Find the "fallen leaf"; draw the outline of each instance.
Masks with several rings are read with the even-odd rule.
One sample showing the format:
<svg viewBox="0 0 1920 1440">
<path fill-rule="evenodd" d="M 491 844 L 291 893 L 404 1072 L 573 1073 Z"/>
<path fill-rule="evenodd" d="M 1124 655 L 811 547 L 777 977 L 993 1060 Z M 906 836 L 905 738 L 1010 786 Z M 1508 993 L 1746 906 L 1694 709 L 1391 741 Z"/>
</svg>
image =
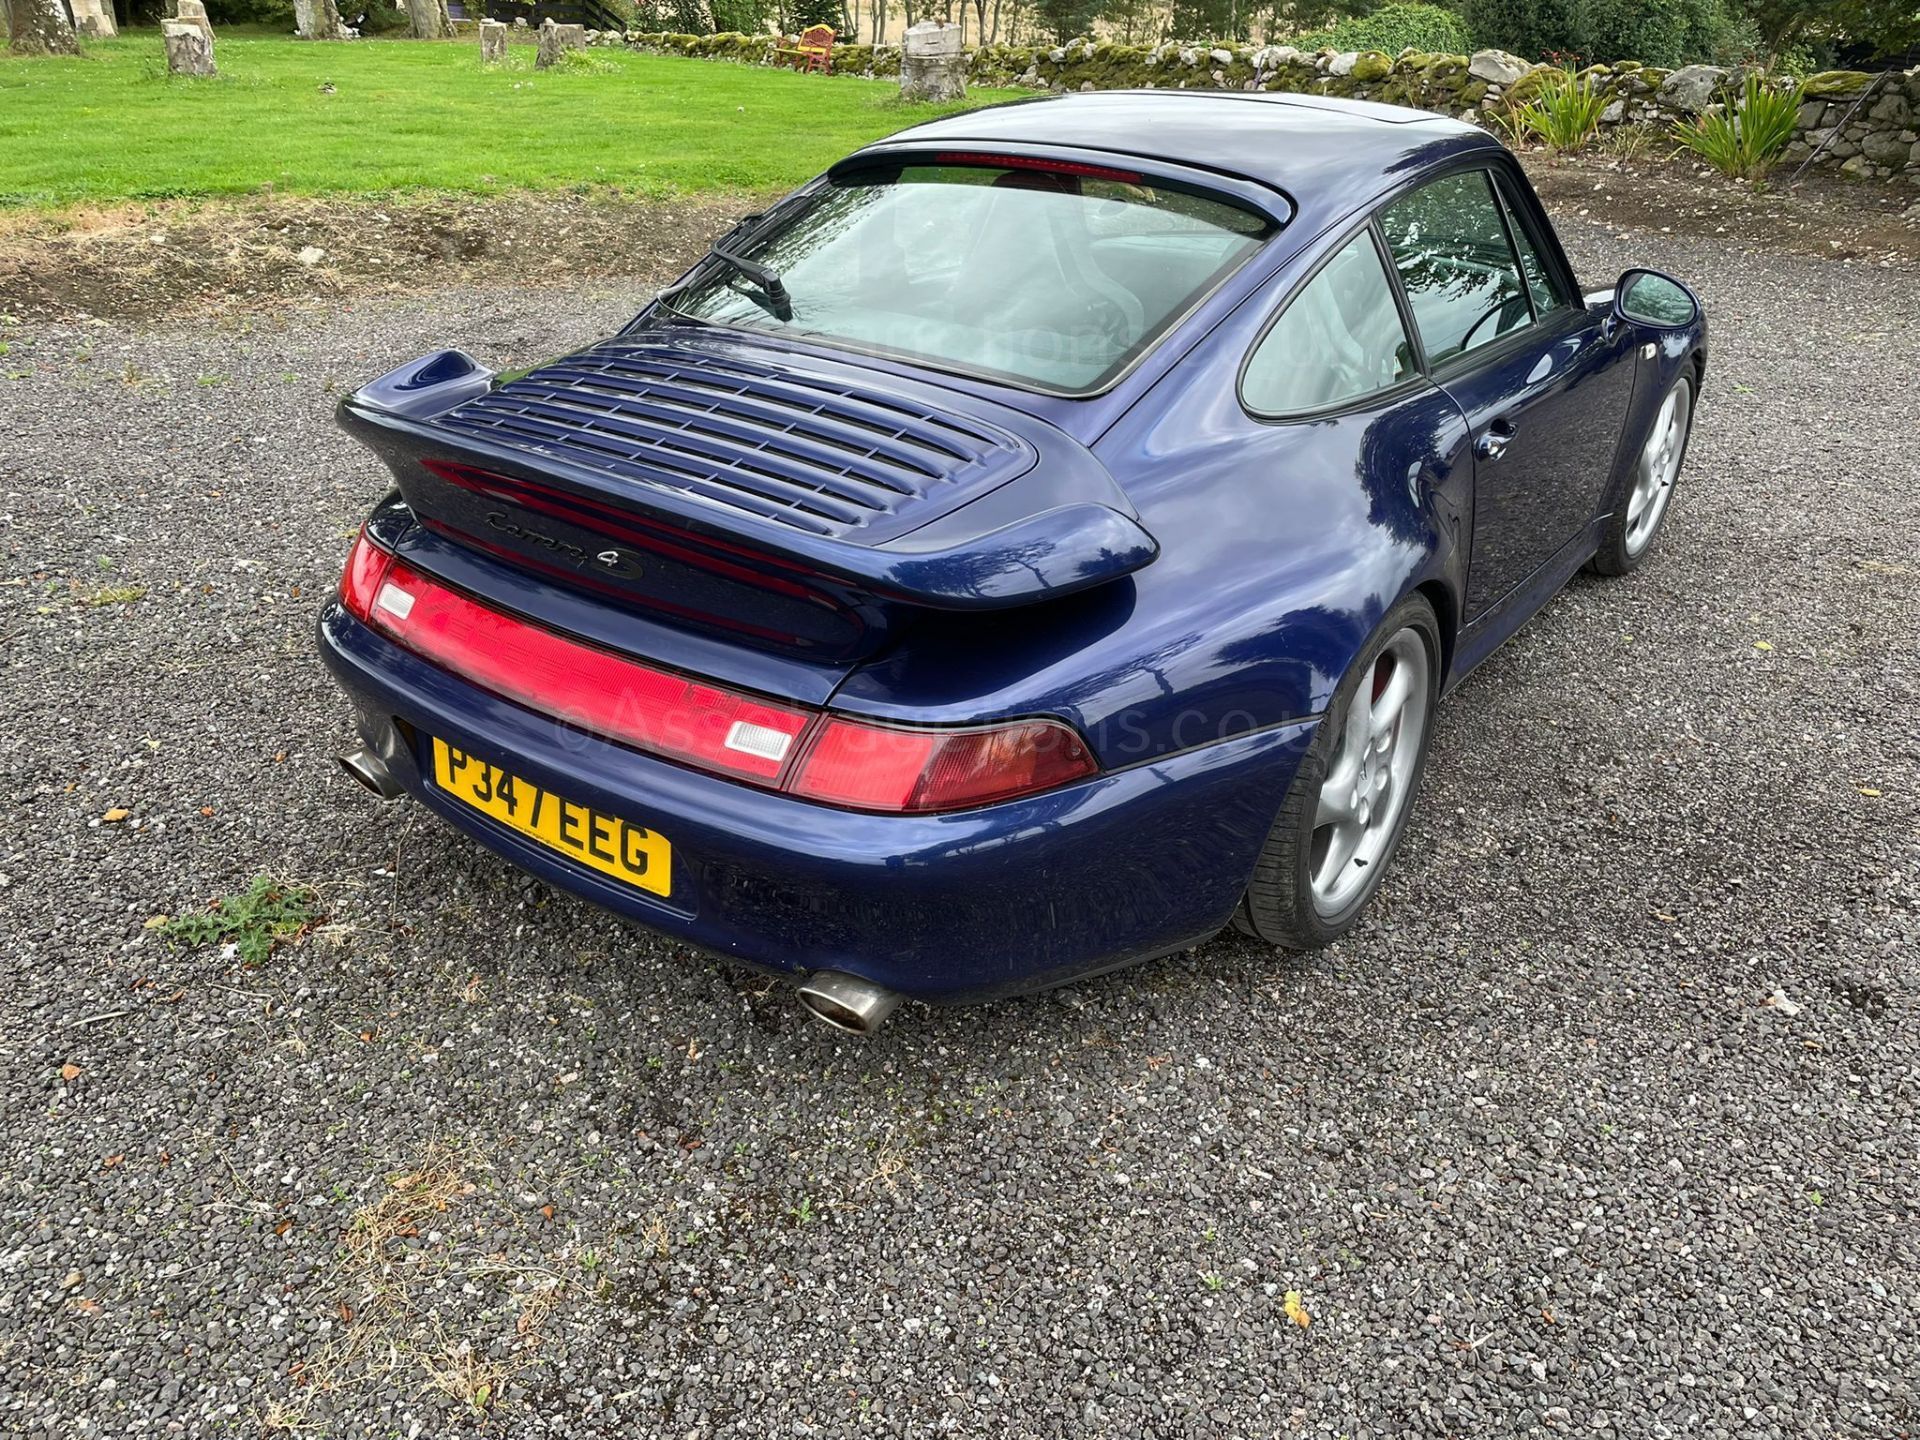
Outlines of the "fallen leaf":
<svg viewBox="0 0 1920 1440">
<path fill-rule="evenodd" d="M 276 1236 L 283 1236 L 292 1228 L 293 1222 L 291 1219 L 283 1219 L 275 1225 L 274 1232 Z"/>
<path fill-rule="evenodd" d="M 337 1312 L 343 1323 L 351 1324 L 355 1313 L 346 1302 L 342 1301 L 337 1304 Z"/>
<path fill-rule="evenodd" d="M 101 1305 L 96 1301 L 88 1297 L 79 1297 L 72 1302 L 72 1308 L 78 1313 L 90 1316 L 99 1315 L 102 1310 Z"/>
<path fill-rule="evenodd" d="M 80 1066 L 68 1061 L 61 1067 L 60 1074 L 62 1079 L 69 1083 L 78 1078 L 83 1072 Z"/>
<path fill-rule="evenodd" d="M 106 811 L 102 818 L 105 823 L 116 823 L 124 821 L 130 817 L 132 811 L 123 807 L 113 807 Z"/>
<path fill-rule="evenodd" d="M 199 813 L 204 817 L 210 817 L 216 814 L 212 806 L 202 806 Z"/>
<path fill-rule="evenodd" d="M 124 1159 L 124 1154 L 114 1154 L 105 1158 L 102 1163 L 102 1170 L 111 1169 L 123 1163 Z"/>
<path fill-rule="evenodd" d="M 1304 1304 L 1302 1293 L 1296 1290 L 1288 1290 L 1283 1297 L 1283 1308 L 1288 1319 L 1296 1325 L 1304 1329 L 1311 1325 L 1312 1319 Z"/>
<path fill-rule="evenodd" d="M 1754 649 L 1765 652 L 1772 651 L 1774 647 L 1767 641 L 1762 640 L 1754 642 Z"/>
<path fill-rule="evenodd" d="M 554 1218 L 554 1207 L 550 1204 L 542 1206 L 540 1212 L 549 1222 Z"/>
<path fill-rule="evenodd" d="M 1861 795 L 1872 798 L 1877 798 L 1881 796 L 1882 792 L 1877 788 L 1869 786 L 1858 786 L 1857 789 Z"/>
<path fill-rule="evenodd" d="M 170 917 L 164 914 L 157 914 L 150 917 L 144 924 L 144 929 L 153 930 L 161 928 L 168 924 Z"/>
<path fill-rule="evenodd" d="M 69 1272 L 61 1283 L 63 1289 L 74 1289 L 84 1282 L 82 1273 L 76 1269 Z"/>
</svg>

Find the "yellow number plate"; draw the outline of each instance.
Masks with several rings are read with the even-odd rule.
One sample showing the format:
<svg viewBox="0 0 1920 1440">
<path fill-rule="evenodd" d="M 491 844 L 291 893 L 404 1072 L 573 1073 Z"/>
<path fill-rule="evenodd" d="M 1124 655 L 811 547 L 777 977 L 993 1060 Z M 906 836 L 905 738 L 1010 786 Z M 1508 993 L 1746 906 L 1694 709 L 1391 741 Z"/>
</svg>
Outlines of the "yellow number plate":
<svg viewBox="0 0 1920 1440">
<path fill-rule="evenodd" d="M 671 846 L 667 839 L 657 833 L 557 796 L 434 738 L 433 743 L 434 775 L 439 787 L 462 802 L 555 851 L 613 877 L 662 896 L 671 893 Z"/>
</svg>

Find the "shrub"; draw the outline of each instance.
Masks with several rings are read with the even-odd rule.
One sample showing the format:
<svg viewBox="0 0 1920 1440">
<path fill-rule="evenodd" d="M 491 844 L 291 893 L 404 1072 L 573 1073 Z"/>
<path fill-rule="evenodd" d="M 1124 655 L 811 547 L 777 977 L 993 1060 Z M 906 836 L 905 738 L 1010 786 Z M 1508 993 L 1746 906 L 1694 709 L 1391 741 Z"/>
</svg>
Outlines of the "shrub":
<svg viewBox="0 0 1920 1440">
<path fill-rule="evenodd" d="M 1727 176 L 1759 182 L 1794 136 L 1801 93 L 1797 82 L 1770 89 L 1756 72 L 1749 74 L 1737 101 L 1716 107 L 1691 122 L 1675 124 L 1673 137 Z"/>
<path fill-rule="evenodd" d="M 844 31 L 846 19 L 840 0 L 782 0 L 778 7 L 780 25 L 783 33 L 796 36 L 816 25 L 827 25 L 839 32 Z M 753 9 L 757 14 L 764 15 L 766 9 L 755 0 L 716 0 L 715 11 L 717 24 L 720 5 L 735 4 L 744 9 Z M 756 27 L 745 27 L 748 34 Z"/>
<path fill-rule="evenodd" d="M 406 11 L 394 5 L 364 0 L 349 0 L 339 5 L 342 18 L 364 35 L 373 36 L 398 33 L 410 30 L 410 19 Z"/>
<path fill-rule="evenodd" d="M 1390 3 L 1365 16 L 1343 20 L 1326 29 L 1303 34 L 1289 42 L 1307 51 L 1330 49 L 1343 52 L 1375 50 L 1394 56 L 1408 48 L 1429 53 L 1466 54 L 1472 47 L 1469 31 L 1458 15 L 1437 5 L 1418 3 Z"/>
<path fill-rule="evenodd" d="M 1598 129 L 1601 114 L 1608 102 L 1591 76 L 1579 76 L 1561 69 L 1546 81 L 1536 95 L 1517 109 L 1519 127 L 1544 143 L 1551 152 L 1574 151 L 1585 145 Z"/>
<path fill-rule="evenodd" d="M 1605 61 L 1633 59 L 1666 69 L 1700 61 L 1737 58 L 1752 51 L 1758 43 L 1758 31 L 1725 0 L 1465 0 L 1463 13 L 1475 45 L 1499 47 L 1531 59 L 1554 53 L 1581 55 Z"/>
<path fill-rule="evenodd" d="M 763 32 L 767 8 L 758 0 L 710 0 L 709 7 L 715 33 L 736 33 L 752 35 Z"/>
<path fill-rule="evenodd" d="M 294 30 L 294 13 L 291 0 L 208 0 L 207 11 L 210 22 L 217 26 L 244 25 Z"/>
</svg>

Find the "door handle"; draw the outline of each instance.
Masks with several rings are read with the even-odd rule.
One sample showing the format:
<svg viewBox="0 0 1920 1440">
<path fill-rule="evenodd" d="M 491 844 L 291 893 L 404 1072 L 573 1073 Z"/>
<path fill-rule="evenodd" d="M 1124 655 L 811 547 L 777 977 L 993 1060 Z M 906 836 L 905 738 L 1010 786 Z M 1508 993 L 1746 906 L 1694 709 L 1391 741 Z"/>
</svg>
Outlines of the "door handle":
<svg viewBox="0 0 1920 1440">
<path fill-rule="evenodd" d="M 1478 458 L 1491 461 L 1500 459 L 1506 452 L 1515 434 L 1514 427 L 1510 421 L 1503 419 L 1494 421 L 1475 443 L 1475 453 Z"/>
</svg>

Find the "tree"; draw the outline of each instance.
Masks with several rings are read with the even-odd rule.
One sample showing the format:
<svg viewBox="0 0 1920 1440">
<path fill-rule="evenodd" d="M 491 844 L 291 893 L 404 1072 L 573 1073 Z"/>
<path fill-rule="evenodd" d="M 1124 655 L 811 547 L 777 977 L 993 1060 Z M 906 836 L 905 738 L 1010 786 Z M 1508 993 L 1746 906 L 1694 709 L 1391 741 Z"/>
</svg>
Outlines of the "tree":
<svg viewBox="0 0 1920 1440">
<path fill-rule="evenodd" d="M 1920 5 L 1913 0 L 1747 0 L 1739 7 L 1754 21 L 1769 50 L 1776 54 L 1795 45 L 1808 42 L 1842 46 L 1869 57 L 1900 57 L 1920 45 Z"/>
<path fill-rule="evenodd" d="M 10 48 L 14 53 L 28 55 L 78 55 L 79 47 L 75 31 L 63 0 L 5 0 L 11 37 Z"/>
<path fill-rule="evenodd" d="M 1035 0 L 1033 10 L 1038 23 L 1058 44 L 1087 33 L 1102 7 L 1102 0 Z"/>
</svg>

